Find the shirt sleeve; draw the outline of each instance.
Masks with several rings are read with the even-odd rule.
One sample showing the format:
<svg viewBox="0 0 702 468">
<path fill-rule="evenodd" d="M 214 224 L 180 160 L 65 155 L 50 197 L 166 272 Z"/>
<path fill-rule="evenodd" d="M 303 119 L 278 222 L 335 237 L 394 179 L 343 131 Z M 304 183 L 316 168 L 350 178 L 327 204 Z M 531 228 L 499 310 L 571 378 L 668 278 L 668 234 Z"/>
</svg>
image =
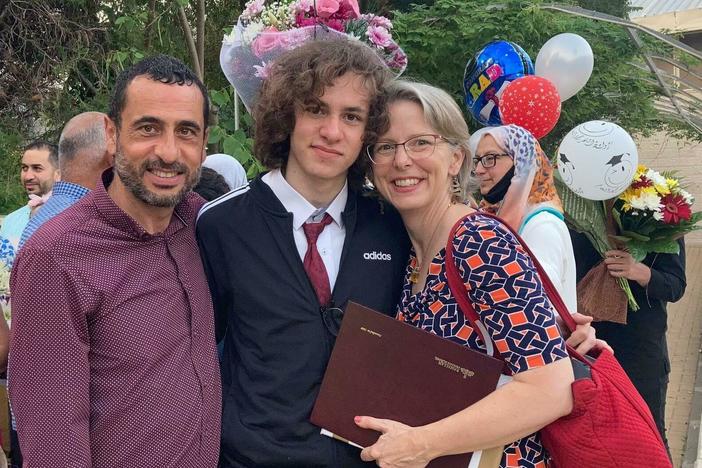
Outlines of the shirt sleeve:
<svg viewBox="0 0 702 468">
<path fill-rule="evenodd" d="M 647 298 L 660 300 L 668 302 L 675 302 L 683 297 L 686 287 L 686 280 L 685 265 L 686 261 L 684 240 L 682 238 L 678 240 L 680 248 L 679 254 L 654 254 L 654 259 L 650 266 L 651 272 L 651 276 L 646 288 Z"/>
<path fill-rule="evenodd" d="M 558 330 L 553 309 L 531 260 L 513 235 L 500 224 L 492 219 L 484 220 L 473 218 L 466 221 L 454 240 L 455 260 L 474 306 L 498 351 L 514 374 L 554 362 L 567 356 L 566 345 Z"/>
<path fill-rule="evenodd" d="M 90 348 L 87 309 L 88 288 L 62 268 L 49 252 L 25 249 L 17 257 L 11 276 L 12 306 L 13 317 L 10 359 L 8 373 L 10 403 L 15 415 L 24 458 L 29 467 L 65 466 L 76 467 L 91 467 L 91 460 L 89 429 L 89 417 L 90 407 L 89 392 L 90 374 L 88 357 Z"/>
</svg>

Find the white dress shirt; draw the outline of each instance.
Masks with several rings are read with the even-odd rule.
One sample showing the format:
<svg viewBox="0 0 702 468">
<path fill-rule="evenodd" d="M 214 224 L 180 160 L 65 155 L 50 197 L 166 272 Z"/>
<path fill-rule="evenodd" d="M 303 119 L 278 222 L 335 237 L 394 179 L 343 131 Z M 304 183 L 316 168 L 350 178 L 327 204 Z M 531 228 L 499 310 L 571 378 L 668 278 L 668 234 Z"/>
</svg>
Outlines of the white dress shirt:
<svg viewBox="0 0 702 468">
<path fill-rule="evenodd" d="M 262 176 L 262 181 L 268 185 L 287 211 L 293 214 L 293 233 L 296 246 L 302 261 L 307 251 L 307 241 L 302 225 L 309 222 L 315 223 L 321 221 L 325 213 L 329 214 L 333 221 L 322 232 L 317 241 L 317 248 L 325 266 L 330 283 L 330 289 L 333 291 L 339 268 L 345 237 L 345 228 L 341 215 L 345 207 L 348 196 L 348 184 L 346 183 L 334 199 L 327 207 L 317 208 L 310 203 L 287 182 L 279 169 L 275 169 Z"/>
</svg>

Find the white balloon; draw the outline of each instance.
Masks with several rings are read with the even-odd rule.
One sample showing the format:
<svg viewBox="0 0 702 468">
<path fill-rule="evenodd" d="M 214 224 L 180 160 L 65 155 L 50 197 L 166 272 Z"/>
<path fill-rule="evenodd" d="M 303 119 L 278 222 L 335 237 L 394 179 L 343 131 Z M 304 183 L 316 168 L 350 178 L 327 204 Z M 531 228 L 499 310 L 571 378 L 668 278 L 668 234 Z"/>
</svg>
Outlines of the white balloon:
<svg viewBox="0 0 702 468">
<path fill-rule="evenodd" d="M 638 165 L 638 153 L 634 141 L 624 129 L 613 123 L 595 120 L 584 123 L 571 130 L 564 138 L 558 150 L 558 170 L 562 179 L 571 190 L 581 197 L 592 200 L 604 200 L 616 197 L 625 191 L 632 181 Z"/>
<path fill-rule="evenodd" d="M 548 79 L 555 85 L 563 102 L 573 96 L 584 87 L 592 73 L 594 62 L 593 52 L 588 42 L 579 35 L 571 33 L 562 33 L 551 38 L 544 44 L 539 52 L 535 62 L 535 74 Z"/>
</svg>

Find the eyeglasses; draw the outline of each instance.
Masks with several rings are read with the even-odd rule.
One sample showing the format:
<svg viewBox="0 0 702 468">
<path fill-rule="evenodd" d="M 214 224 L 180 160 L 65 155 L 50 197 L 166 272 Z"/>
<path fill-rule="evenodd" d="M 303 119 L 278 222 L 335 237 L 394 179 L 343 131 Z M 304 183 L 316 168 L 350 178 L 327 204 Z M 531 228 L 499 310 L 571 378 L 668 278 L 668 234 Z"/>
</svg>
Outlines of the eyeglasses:
<svg viewBox="0 0 702 468">
<path fill-rule="evenodd" d="M 472 159 L 474 166 L 477 166 L 480 162 L 485 169 L 489 168 L 494 167 L 498 158 L 510 155 L 506 153 L 489 153 L 479 157 L 477 157 Z"/>
<path fill-rule="evenodd" d="M 422 135 L 416 136 L 401 143 L 381 142 L 366 147 L 366 151 L 372 163 L 376 165 L 382 165 L 391 163 L 395 157 L 398 146 L 403 146 L 406 153 L 412 160 L 417 160 L 427 158 L 432 155 L 439 140 L 449 141 L 440 135 L 430 134 Z"/>
</svg>

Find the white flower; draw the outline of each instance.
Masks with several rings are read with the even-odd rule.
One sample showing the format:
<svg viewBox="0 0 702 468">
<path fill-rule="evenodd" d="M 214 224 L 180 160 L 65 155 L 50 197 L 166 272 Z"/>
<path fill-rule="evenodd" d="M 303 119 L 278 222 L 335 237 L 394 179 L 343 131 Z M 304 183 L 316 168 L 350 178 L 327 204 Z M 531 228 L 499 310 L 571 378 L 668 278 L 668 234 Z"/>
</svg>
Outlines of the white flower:
<svg viewBox="0 0 702 468">
<path fill-rule="evenodd" d="M 664 220 L 663 219 L 663 215 L 662 211 L 658 210 L 653 213 L 653 218 L 658 221 Z"/>
<path fill-rule="evenodd" d="M 654 185 L 658 186 L 667 187 L 667 182 L 665 178 L 658 172 L 651 169 L 649 169 L 646 174 L 646 177 L 653 182 Z"/>
<path fill-rule="evenodd" d="M 640 210 L 647 210 L 655 212 L 660 211 L 661 207 L 660 199 L 657 195 L 645 192 L 644 192 L 639 196 L 632 197 L 630 203 L 632 208 Z"/>
<path fill-rule="evenodd" d="M 692 205 L 694 202 L 694 198 L 690 193 L 683 189 L 680 189 L 678 193 L 679 195 L 683 197 L 683 198 L 687 204 Z"/>
<path fill-rule="evenodd" d="M 242 35 L 243 37 L 243 41 L 248 44 L 252 42 L 260 32 L 264 29 L 264 25 L 259 22 L 255 22 L 249 24 L 245 29 Z"/>
</svg>

